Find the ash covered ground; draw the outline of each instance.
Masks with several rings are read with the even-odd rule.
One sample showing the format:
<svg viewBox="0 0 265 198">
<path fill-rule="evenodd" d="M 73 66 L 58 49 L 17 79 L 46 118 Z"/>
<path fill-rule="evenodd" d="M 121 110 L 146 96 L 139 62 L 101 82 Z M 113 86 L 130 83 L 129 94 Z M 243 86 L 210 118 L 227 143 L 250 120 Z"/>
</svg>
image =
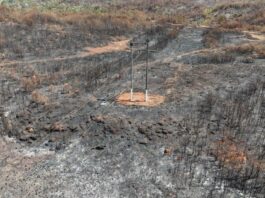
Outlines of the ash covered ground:
<svg viewBox="0 0 265 198">
<path fill-rule="evenodd" d="M 28 18 L 25 23 L 2 21 L 0 25 L 0 94 L 1 107 L 0 172 L 0 194 L 2 198 L 35 197 L 163 197 L 181 198 L 264 197 L 265 191 L 265 51 L 265 33 L 256 27 L 252 29 L 236 29 L 207 25 L 190 24 L 160 23 L 140 31 L 127 32 L 122 25 L 120 29 L 109 27 L 92 31 L 79 24 L 45 21 L 40 15 L 35 25 Z M 130 72 L 131 56 L 129 48 L 129 41 L 144 42 L 147 34 L 150 40 L 149 92 L 166 97 L 164 104 L 154 107 L 122 106 L 114 100 L 119 94 L 130 90 Z M 138 46 L 135 55 L 134 75 L 136 91 L 144 91 L 146 51 L 141 50 L 143 46 Z M 237 16 L 238 12 L 251 12 L 245 7 L 231 7 L 212 10 L 212 16 L 223 11 L 226 16 L 231 12 Z"/>
</svg>

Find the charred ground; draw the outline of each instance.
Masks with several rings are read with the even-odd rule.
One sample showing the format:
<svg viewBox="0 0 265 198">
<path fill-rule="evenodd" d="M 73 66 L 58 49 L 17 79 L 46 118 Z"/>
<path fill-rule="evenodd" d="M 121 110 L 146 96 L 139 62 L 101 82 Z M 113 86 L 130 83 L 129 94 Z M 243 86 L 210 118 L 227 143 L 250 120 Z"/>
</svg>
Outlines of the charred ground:
<svg viewBox="0 0 265 198">
<path fill-rule="evenodd" d="M 136 1 L 105 4 L 95 1 L 90 3 L 91 7 L 81 8 L 82 2 L 71 2 L 59 7 L 53 4 L 40 6 L 34 9 L 22 5 L 23 9 L 18 9 L 18 5 L 0 7 L 0 93 L 1 108 L 0 173 L 1 177 L 0 186 L 0 197 L 186 197 L 264 197 L 265 189 L 265 65 L 264 3 L 260 2 L 222 4 L 215 5 L 205 1 L 158 1 L 152 4 L 142 4 Z M 130 40 L 145 41 L 148 34 L 153 52 L 150 57 L 150 93 L 166 96 L 166 102 L 154 108 L 121 106 L 114 100 L 119 94 L 130 89 L 130 53 L 126 45 Z M 145 52 L 139 51 L 136 55 L 135 69 L 136 91 L 143 91 Z"/>
</svg>

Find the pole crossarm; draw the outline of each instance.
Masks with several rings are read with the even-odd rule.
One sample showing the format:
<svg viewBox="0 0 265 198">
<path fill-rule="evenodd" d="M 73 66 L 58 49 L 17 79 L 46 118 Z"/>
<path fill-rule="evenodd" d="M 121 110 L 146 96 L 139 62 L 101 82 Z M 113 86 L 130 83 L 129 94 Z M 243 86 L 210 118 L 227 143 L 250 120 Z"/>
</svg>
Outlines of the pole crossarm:
<svg viewBox="0 0 265 198">
<path fill-rule="evenodd" d="M 149 50 L 149 52 L 158 52 L 158 50 Z M 140 49 L 136 51 L 146 51 L 146 49 L 144 50 L 145 49 Z"/>
<path fill-rule="evenodd" d="M 137 45 L 142 45 L 147 43 L 145 42 L 130 42 L 130 46 Z"/>
</svg>

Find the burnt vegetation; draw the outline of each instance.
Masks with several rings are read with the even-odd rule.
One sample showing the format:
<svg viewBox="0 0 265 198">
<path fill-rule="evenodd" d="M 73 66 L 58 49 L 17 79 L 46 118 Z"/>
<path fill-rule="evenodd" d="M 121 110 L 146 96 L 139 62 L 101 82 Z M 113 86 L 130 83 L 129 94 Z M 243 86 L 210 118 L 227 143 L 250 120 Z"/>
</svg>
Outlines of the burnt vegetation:
<svg viewBox="0 0 265 198">
<path fill-rule="evenodd" d="M 79 189 L 81 185 L 83 189 L 75 193 L 76 197 L 103 195 L 105 189 L 115 189 L 121 197 L 131 196 L 146 197 L 265 197 L 265 65 L 264 3 L 256 2 L 243 3 L 222 1 L 216 4 L 198 3 L 191 1 L 157 0 L 159 1 L 126 1 L 106 3 L 99 2 L 93 7 L 81 9 L 77 3 L 45 7 L 21 7 L 4 5 L 0 6 L 0 135 L 0 148 L 4 150 L 0 156 L 0 169 L 3 179 L 0 183 L 0 193 L 5 197 L 47 197 L 67 191 L 68 187 Z M 147 58 L 145 47 L 147 37 L 150 42 L 148 81 L 151 93 L 157 93 L 166 97 L 165 103 L 154 108 L 128 107 L 117 104 L 114 99 L 120 94 L 129 91 L 131 75 L 130 67 L 134 58 L 135 91 L 142 91 Z M 139 43 L 131 54 L 129 45 L 131 41 Z M 43 150 L 52 152 L 51 157 L 47 158 L 42 154 Z M 98 195 L 88 189 L 94 188 L 94 182 L 101 185 L 95 187 Z M 115 49 L 108 47 L 110 43 L 118 43 Z M 108 191 L 108 196 L 117 196 L 116 192 Z M 69 184 L 70 177 L 76 180 Z"/>
</svg>

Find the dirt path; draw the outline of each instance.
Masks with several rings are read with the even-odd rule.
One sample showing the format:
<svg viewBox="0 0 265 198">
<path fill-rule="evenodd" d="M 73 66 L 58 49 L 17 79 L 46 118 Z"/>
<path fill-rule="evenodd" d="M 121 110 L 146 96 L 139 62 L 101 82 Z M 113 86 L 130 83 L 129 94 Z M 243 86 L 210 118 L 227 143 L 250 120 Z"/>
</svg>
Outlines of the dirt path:
<svg viewBox="0 0 265 198">
<path fill-rule="evenodd" d="M 192 55 L 200 53 L 208 53 L 220 51 L 222 51 L 227 47 L 218 47 L 216 48 L 207 49 L 203 48 L 205 49 L 200 49 L 187 52 L 179 53 L 177 57 L 179 59 L 180 59 L 184 56 Z M 263 34 L 259 32 L 248 31 L 244 31 L 242 32 L 248 34 L 253 38 L 257 40 L 249 40 L 249 42 L 253 44 L 254 43 L 258 43 L 262 41 L 265 41 L 265 34 Z"/>
<path fill-rule="evenodd" d="M 128 49 L 128 45 L 129 41 L 128 39 L 125 40 L 123 40 L 109 43 L 108 45 L 100 47 L 90 48 L 89 47 L 84 49 L 84 51 L 79 52 L 76 54 L 68 56 L 63 56 L 51 58 L 46 58 L 28 61 L 8 61 L 0 63 L 0 67 L 9 66 L 17 64 L 33 64 L 47 62 L 56 61 L 54 62 L 68 60 L 74 59 L 83 58 L 99 54 L 115 52 L 122 51 L 124 51 Z"/>
<path fill-rule="evenodd" d="M 83 58 L 95 55 L 114 52 L 123 51 L 128 50 L 129 39 L 124 40 L 112 42 L 107 45 L 100 47 L 87 47 L 83 50 L 73 55 L 67 56 L 63 56 L 51 58 L 46 58 L 28 61 L 4 61 L 0 63 L 0 67 L 9 66 L 17 64 L 31 64 L 47 62 L 55 62 L 67 60 Z M 185 35 L 185 39 L 181 38 L 179 39 L 180 43 L 179 45 L 178 43 L 178 58 L 181 58 L 183 56 L 190 55 L 202 52 L 208 52 L 213 50 L 212 48 L 211 50 L 205 49 L 201 49 L 201 45 L 200 47 L 201 41 L 201 32 L 190 32 L 190 28 L 187 28 L 185 34 L 181 34 L 181 35 Z M 259 41 L 265 41 L 265 34 L 264 34 L 257 32 L 247 31 L 243 31 L 243 33 L 245 33 L 250 34 L 253 38 L 258 40 Z M 187 40 L 191 43 L 192 44 L 188 44 Z M 191 35 L 187 39 L 187 35 Z M 202 29 L 207 27 L 201 27 Z M 193 39 L 190 39 L 191 36 Z M 168 51 L 166 54 L 168 55 Z M 196 46 L 195 48 L 193 47 Z"/>
<path fill-rule="evenodd" d="M 94 55 L 99 54 L 112 52 L 123 51 L 128 49 L 128 44 L 130 40 L 128 39 L 129 40 L 125 40 L 113 42 L 105 46 L 101 47 L 90 48 L 90 47 L 84 49 L 87 51 L 80 53 L 81 56 L 81 54 L 85 56 L 88 55 Z"/>
<path fill-rule="evenodd" d="M 242 31 L 247 34 L 248 34 L 253 38 L 260 41 L 265 41 L 265 34 L 259 32 L 247 31 Z"/>
</svg>

